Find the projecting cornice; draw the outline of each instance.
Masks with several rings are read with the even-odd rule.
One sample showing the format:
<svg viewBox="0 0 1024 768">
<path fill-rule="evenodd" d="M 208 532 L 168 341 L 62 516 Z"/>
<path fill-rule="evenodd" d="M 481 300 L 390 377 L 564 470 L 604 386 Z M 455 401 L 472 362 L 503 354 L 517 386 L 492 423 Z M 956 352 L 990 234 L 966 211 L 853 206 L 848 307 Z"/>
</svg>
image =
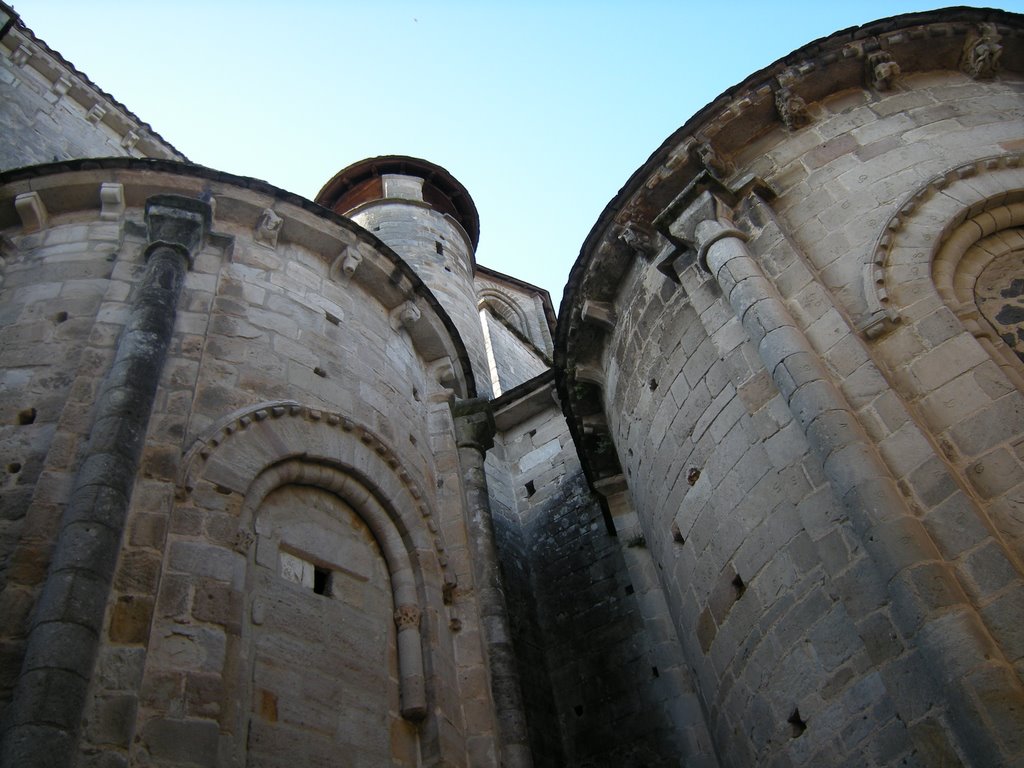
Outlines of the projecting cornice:
<svg viewBox="0 0 1024 768">
<path fill-rule="evenodd" d="M 476 391 L 468 354 L 454 323 L 416 272 L 387 245 L 355 223 L 304 198 L 255 179 L 236 176 L 203 167 L 169 161 L 122 158 L 105 158 L 62 162 L 19 169 L 0 174 L 0 230 L 29 233 L 95 210 L 100 219 L 118 219 L 126 215 L 125 210 L 138 211 L 152 195 L 174 194 L 209 200 L 214 209 L 212 234 L 228 251 L 237 237 L 254 247 L 270 250 L 291 242 L 319 255 L 326 262 L 329 279 L 356 287 L 379 302 L 389 312 L 396 310 L 403 320 L 401 327 L 422 359 L 438 372 L 438 385 L 462 397 L 475 397 Z M 416 311 L 401 312 L 411 303 Z"/>
</svg>

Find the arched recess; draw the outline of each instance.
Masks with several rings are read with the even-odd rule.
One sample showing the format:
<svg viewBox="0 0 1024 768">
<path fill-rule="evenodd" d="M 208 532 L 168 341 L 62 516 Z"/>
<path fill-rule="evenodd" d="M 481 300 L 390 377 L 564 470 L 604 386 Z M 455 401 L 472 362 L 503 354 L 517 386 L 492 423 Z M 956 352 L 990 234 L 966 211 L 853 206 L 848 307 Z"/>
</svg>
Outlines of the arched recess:
<svg viewBox="0 0 1024 768">
<path fill-rule="evenodd" d="M 945 241 L 934 258 L 932 272 L 937 291 L 944 301 L 1020 390 L 1024 391 L 1024 369 L 1019 351 L 1022 347 L 1022 338 L 1007 338 L 1006 327 L 1020 323 L 1009 316 L 1005 321 L 999 320 L 1014 304 L 999 302 L 1000 298 L 1011 299 L 1020 294 L 1015 285 L 1024 281 L 1024 201 L 988 208 L 959 225 Z"/>
<path fill-rule="evenodd" d="M 386 561 L 393 597 L 395 623 L 398 629 L 398 657 L 403 718 L 419 721 L 426 713 L 426 698 L 420 620 L 423 613 L 421 606 L 423 590 L 422 575 L 414 565 L 412 557 L 394 520 L 396 514 L 385 499 L 380 498 L 367 479 L 359 477 L 353 468 L 312 462 L 306 459 L 287 459 L 263 471 L 252 484 L 246 494 L 242 514 L 243 530 L 248 520 L 254 531 L 260 532 L 256 512 L 270 493 L 287 485 L 307 486 L 330 492 L 349 505 L 370 530 Z"/>
<path fill-rule="evenodd" d="M 1024 464 L 1021 460 L 1024 432 L 1024 365 L 989 318 L 992 295 L 1010 299 L 1015 284 L 1024 290 L 1024 154 L 984 158 L 952 169 L 920 186 L 884 224 L 865 270 L 865 293 L 870 314 L 858 323 L 891 377 L 892 386 L 911 404 L 949 464 L 957 470 L 962 481 L 1020 561 L 1024 556 Z M 996 288 L 994 280 L 1002 280 L 1006 285 Z"/>
<path fill-rule="evenodd" d="M 439 522 L 420 480 L 428 469 L 409 465 L 378 435 L 349 416 L 284 401 L 263 403 L 232 415 L 194 443 L 186 455 L 179 481 L 179 499 L 194 496 L 197 505 L 203 496 L 240 494 L 237 549 L 246 552 L 250 571 L 257 564 L 260 554 L 261 505 L 281 489 L 298 488 L 328 495 L 364 525 L 386 564 L 396 644 L 401 716 L 416 730 L 424 759 L 445 747 L 436 736 L 442 718 L 459 728 L 460 715 L 447 711 L 444 693 L 439 689 L 436 676 L 452 666 L 452 646 L 439 642 L 426 643 L 424 638 L 446 638 L 450 618 L 448 605 L 456 586 Z M 253 679 L 241 659 L 237 669 L 243 692 Z M 259 606 L 252 600 L 247 622 L 260 624 Z M 254 709 L 262 705 L 254 688 L 247 697 Z M 238 729 L 239 749 L 246 738 L 245 726 Z M 288 553 L 302 558 L 306 553 L 292 549 Z"/>
<path fill-rule="evenodd" d="M 389 500 L 395 525 L 409 551 L 419 553 L 419 567 L 436 570 L 445 592 L 454 590 L 455 578 L 435 513 L 414 472 L 422 476 L 429 470 L 425 467 L 409 467 L 381 437 L 349 415 L 305 406 L 293 401 L 275 401 L 260 403 L 232 414 L 216 424 L 209 432 L 197 439 L 186 453 L 178 479 L 180 494 L 187 494 L 201 482 L 210 483 L 219 490 L 233 492 L 246 496 L 254 480 L 266 469 L 288 459 L 301 458 L 311 462 L 350 468 L 357 475 L 370 478 L 379 498 Z M 433 556 L 423 560 L 427 552 L 433 552 Z"/>
<path fill-rule="evenodd" d="M 955 284 L 959 275 L 961 283 L 976 268 L 977 252 L 965 260 L 969 249 L 990 236 L 1020 226 L 1024 200 L 1024 155 L 1007 155 L 982 159 L 952 169 L 927 181 L 905 200 L 883 225 L 864 269 L 864 293 L 868 311 L 858 324 L 868 338 L 876 338 L 900 325 L 915 324 L 944 304 L 955 310 L 962 305 L 964 295 Z"/>
<path fill-rule="evenodd" d="M 530 339 L 530 330 L 526 314 L 512 299 L 500 292 L 492 289 L 484 289 L 478 293 L 478 309 L 489 309 L 503 319 L 522 335 Z"/>
</svg>

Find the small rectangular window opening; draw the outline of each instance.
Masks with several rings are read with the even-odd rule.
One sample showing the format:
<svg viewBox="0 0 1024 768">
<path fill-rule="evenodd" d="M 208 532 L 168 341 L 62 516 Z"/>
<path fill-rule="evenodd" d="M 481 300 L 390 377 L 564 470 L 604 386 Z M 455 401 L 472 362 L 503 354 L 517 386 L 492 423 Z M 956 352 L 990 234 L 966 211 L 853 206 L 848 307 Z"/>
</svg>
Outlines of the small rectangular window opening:
<svg viewBox="0 0 1024 768">
<path fill-rule="evenodd" d="M 314 577 L 313 590 L 315 594 L 328 596 L 332 593 L 330 591 L 331 585 L 331 573 L 328 569 L 322 568 L 318 566 L 314 566 Z"/>
<path fill-rule="evenodd" d="M 534 481 L 531 480 L 526 483 L 525 486 L 527 493 L 527 497 L 531 497 L 536 493 Z"/>
<path fill-rule="evenodd" d="M 742 597 L 747 587 L 738 573 L 731 582 L 735 592 L 735 599 L 737 600 Z"/>
</svg>

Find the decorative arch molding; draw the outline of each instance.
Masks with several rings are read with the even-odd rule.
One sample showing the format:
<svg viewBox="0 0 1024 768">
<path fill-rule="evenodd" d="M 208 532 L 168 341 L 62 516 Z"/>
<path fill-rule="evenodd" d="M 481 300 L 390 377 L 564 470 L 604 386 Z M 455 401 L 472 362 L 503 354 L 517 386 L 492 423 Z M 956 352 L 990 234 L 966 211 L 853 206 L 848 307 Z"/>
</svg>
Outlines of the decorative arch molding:
<svg viewBox="0 0 1024 768">
<path fill-rule="evenodd" d="M 350 469 L 320 463 L 302 458 L 291 458 L 267 468 L 251 484 L 245 496 L 241 517 L 243 526 L 258 526 L 257 514 L 261 505 L 270 493 L 286 485 L 307 485 L 333 493 L 349 505 L 369 528 L 383 555 L 390 577 L 397 637 L 402 717 L 416 722 L 426 716 L 427 706 L 423 658 L 424 654 L 420 624 L 425 612 L 420 595 L 423 585 L 423 575 L 408 548 L 407 541 L 396 524 L 397 515 L 393 507 L 364 479 Z"/>
<path fill-rule="evenodd" d="M 528 320 L 526 315 L 515 300 L 499 290 L 491 288 L 484 288 L 478 294 L 478 310 L 489 306 L 506 321 L 516 328 L 522 335 L 529 337 L 529 327 Z"/>
<path fill-rule="evenodd" d="M 992 264 L 1008 256 L 1024 257 L 1024 236 L 1021 229 L 1024 224 L 1024 201 L 985 210 L 980 216 L 966 221 L 958 227 L 936 254 L 932 270 L 937 291 L 964 326 L 979 342 L 1000 366 L 1009 379 L 1024 392 L 1024 368 L 1016 352 L 1004 340 L 998 330 L 983 313 L 977 292 L 979 280 Z"/>
<path fill-rule="evenodd" d="M 958 279 L 962 280 L 977 267 L 977 255 L 961 265 L 967 251 L 982 239 L 1021 224 L 1024 213 L 1024 154 L 1009 154 L 984 158 L 955 167 L 930 179 L 907 198 L 884 224 L 871 250 L 870 260 L 864 266 L 864 290 L 867 312 L 857 325 L 868 339 L 877 338 L 900 324 L 916 322 L 946 303 L 956 313 L 958 301 L 952 284 Z"/>
<path fill-rule="evenodd" d="M 1024 519 L 1018 499 L 1023 483 L 1015 482 L 997 492 L 978 485 L 979 468 L 994 456 L 1007 456 L 1006 477 L 1019 479 L 1024 468 L 1015 452 L 1020 436 L 1009 427 L 1013 417 L 1007 416 L 1007 430 L 992 428 L 991 439 L 981 439 L 970 425 L 987 413 L 991 425 L 997 418 L 991 412 L 1000 398 L 1005 414 L 1017 413 L 1024 402 L 1024 367 L 979 309 L 977 288 L 988 267 L 998 260 L 1024 251 L 1024 153 L 982 158 L 951 169 L 929 180 L 908 197 L 885 223 L 865 267 L 865 297 L 871 310 L 858 326 L 868 340 L 881 340 L 874 348 L 887 370 L 909 372 L 892 375 L 891 386 L 909 403 L 915 404 L 921 423 L 936 440 L 966 489 L 975 488 L 977 506 L 1012 552 L 1024 553 Z M 965 369 L 952 368 L 956 376 L 943 378 L 936 371 L 962 363 Z M 952 359 L 937 349 L 945 343 L 956 344 Z M 1013 276 L 1024 282 L 1024 259 Z"/>
<path fill-rule="evenodd" d="M 449 594 L 457 584 L 442 533 L 433 509 L 420 484 L 403 465 L 398 456 L 378 434 L 346 415 L 306 406 L 293 401 L 282 400 L 264 402 L 233 413 L 196 440 L 186 453 L 178 480 L 178 496 L 185 499 L 201 481 L 209 482 L 219 490 L 237 493 L 247 499 L 267 470 L 289 460 L 297 460 L 338 469 L 360 479 L 378 500 L 386 500 L 393 524 L 410 552 L 433 553 L 444 594 Z"/>
</svg>

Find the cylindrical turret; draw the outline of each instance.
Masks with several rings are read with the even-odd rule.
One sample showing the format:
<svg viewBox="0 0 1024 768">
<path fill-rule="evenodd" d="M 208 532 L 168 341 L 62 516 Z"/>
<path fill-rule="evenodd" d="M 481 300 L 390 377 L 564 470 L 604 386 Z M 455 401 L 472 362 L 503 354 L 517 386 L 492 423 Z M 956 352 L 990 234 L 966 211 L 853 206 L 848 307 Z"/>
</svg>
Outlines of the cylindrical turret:
<svg viewBox="0 0 1024 768">
<path fill-rule="evenodd" d="M 479 236 L 479 219 L 474 203 L 463 186 L 443 168 L 423 160 L 404 156 L 387 156 L 363 160 L 337 173 L 317 195 L 316 202 L 349 218 L 378 237 L 407 261 L 436 296 L 458 329 L 470 357 L 478 391 L 484 396 L 491 393 L 484 339 L 478 313 L 474 283 L 475 251 Z"/>
</svg>

